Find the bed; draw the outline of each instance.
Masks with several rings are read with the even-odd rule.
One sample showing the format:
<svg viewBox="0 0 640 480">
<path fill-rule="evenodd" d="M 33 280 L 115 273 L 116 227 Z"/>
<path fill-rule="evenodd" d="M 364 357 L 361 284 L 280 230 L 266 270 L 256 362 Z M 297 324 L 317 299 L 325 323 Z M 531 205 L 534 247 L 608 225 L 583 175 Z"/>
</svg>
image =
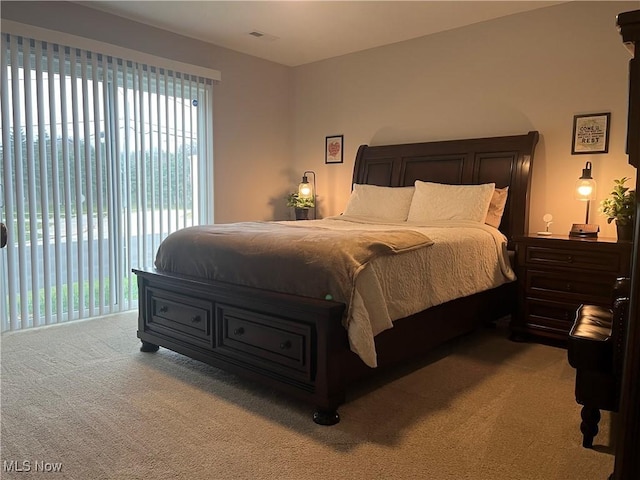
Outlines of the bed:
<svg viewBox="0 0 640 480">
<path fill-rule="evenodd" d="M 157 268 L 152 271 L 134 270 L 138 278 L 139 298 L 138 336 L 144 352 L 155 352 L 161 346 L 300 398 L 315 405 L 314 422 L 331 426 L 339 421 L 338 407 L 345 401 L 347 386 L 355 381 L 390 366 L 413 359 L 453 338 L 471 332 L 481 324 L 509 315 L 514 309 L 515 287 L 512 281 L 498 282 L 498 286 L 436 304 L 399 318 L 392 318 L 392 324 L 372 333 L 373 358 L 355 347 L 351 324 L 344 321 L 351 316 L 353 296 L 339 294 L 339 289 L 331 289 L 332 295 L 316 295 L 314 291 L 289 290 L 287 279 L 275 290 L 243 281 L 252 272 L 231 268 L 228 275 L 214 278 L 200 269 L 205 254 L 198 255 L 194 247 L 203 241 L 206 232 L 196 230 L 198 240 L 186 247 L 184 256 L 177 260 L 159 250 Z M 505 249 L 512 249 L 513 238 L 527 231 L 531 164 L 539 134 L 533 131 L 523 135 L 378 146 L 363 145 L 358 149 L 353 172 L 354 193 L 358 185 L 373 191 L 378 187 L 435 187 L 441 184 L 475 188 L 493 184 L 492 189 L 509 189 L 499 227 Z M 395 223 L 389 238 L 376 244 L 387 254 L 370 262 L 386 263 L 391 250 L 406 262 L 410 255 L 425 255 L 439 243 L 429 237 L 437 237 L 445 230 L 412 228 L 414 237 L 410 238 L 400 222 Z M 363 238 L 371 233 L 382 236 L 383 232 L 376 226 L 348 215 L 324 221 L 286 222 L 276 228 L 288 230 L 293 235 L 306 235 L 315 222 L 327 230 L 354 230 Z M 251 236 L 269 237 L 272 226 L 253 224 L 243 226 L 257 229 Z M 281 274 L 276 260 L 261 266 L 275 278 Z M 225 228 L 231 239 L 242 224 L 216 227 L 216 237 Z M 422 296 L 420 290 L 410 291 L 411 295 L 397 304 L 412 304 L 411 300 Z M 174 236 L 174 245 L 184 245 L 187 238 L 180 232 Z M 190 268 L 180 269 L 189 255 L 196 259 Z M 409 219 L 415 223 L 416 216 L 410 212 Z M 373 299 L 360 301 L 366 307 Z M 234 266 L 236 260 L 230 257 L 228 264 Z M 391 283 L 402 283 L 401 277 Z"/>
</svg>

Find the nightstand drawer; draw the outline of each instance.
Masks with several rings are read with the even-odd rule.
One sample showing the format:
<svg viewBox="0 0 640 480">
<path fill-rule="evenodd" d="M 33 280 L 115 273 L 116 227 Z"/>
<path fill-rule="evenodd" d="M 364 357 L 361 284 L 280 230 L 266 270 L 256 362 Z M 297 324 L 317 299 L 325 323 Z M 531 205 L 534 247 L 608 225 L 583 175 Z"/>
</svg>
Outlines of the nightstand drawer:
<svg viewBox="0 0 640 480">
<path fill-rule="evenodd" d="M 601 251 L 596 254 L 590 250 L 574 250 L 554 248 L 549 248 L 537 246 L 526 246 L 525 260 L 527 265 L 536 266 L 544 266 L 566 268 L 587 269 L 592 271 L 613 272 L 618 272 L 623 269 L 621 268 L 622 256 L 619 252 L 614 251 L 608 252 Z"/>
<path fill-rule="evenodd" d="M 589 303 L 608 305 L 611 301 L 612 286 L 615 280 L 615 275 L 593 274 L 569 274 L 565 272 L 559 272 L 532 270 L 526 270 L 525 290 L 528 296 L 543 297 L 554 297 L 563 300 L 571 300 L 581 302 L 588 299 Z"/>
<path fill-rule="evenodd" d="M 286 376 L 303 380 L 311 380 L 311 369 L 309 352 L 311 348 L 312 327 L 308 325 L 294 322 L 279 318 L 269 317 L 236 307 L 218 304 L 216 308 L 216 321 L 219 331 L 216 352 L 259 367 L 271 363 L 271 370 L 277 369 Z"/>
<path fill-rule="evenodd" d="M 535 317 L 527 317 L 527 328 L 530 333 L 541 335 L 550 336 L 557 340 L 568 340 L 568 333 L 570 330 L 572 324 L 556 320 L 557 319 L 543 319 Z"/>
<path fill-rule="evenodd" d="M 530 318 L 534 318 L 548 320 L 553 320 L 558 322 L 566 327 L 570 327 L 575 319 L 577 310 L 581 303 L 573 303 L 553 301 L 544 299 L 528 298 L 527 300 L 526 315 Z"/>
<path fill-rule="evenodd" d="M 212 302 L 204 300 L 198 300 L 191 297 L 186 297 L 176 293 L 152 288 L 148 288 L 147 292 L 148 307 L 151 314 L 146 324 L 146 329 L 162 334 L 168 334 L 192 344 L 212 348 L 212 316 L 213 306 Z"/>
</svg>

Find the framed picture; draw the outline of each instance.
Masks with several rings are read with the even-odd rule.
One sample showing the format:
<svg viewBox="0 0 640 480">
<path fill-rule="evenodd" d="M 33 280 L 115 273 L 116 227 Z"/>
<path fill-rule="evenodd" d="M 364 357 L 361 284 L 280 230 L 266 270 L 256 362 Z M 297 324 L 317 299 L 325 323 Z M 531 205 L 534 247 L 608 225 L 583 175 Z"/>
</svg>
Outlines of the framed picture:
<svg viewBox="0 0 640 480">
<path fill-rule="evenodd" d="M 575 115 L 573 123 L 572 149 L 571 154 L 590 154 L 607 153 L 608 149 L 610 125 L 610 113 L 600 113 L 596 114 Z"/>
<path fill-rule="evenodd" d="M 335 135 L 331 136 L 327 136 L 325 142 L 325 164 L 339 163 L 343 163 L 343 135 Z"/>
</svg>

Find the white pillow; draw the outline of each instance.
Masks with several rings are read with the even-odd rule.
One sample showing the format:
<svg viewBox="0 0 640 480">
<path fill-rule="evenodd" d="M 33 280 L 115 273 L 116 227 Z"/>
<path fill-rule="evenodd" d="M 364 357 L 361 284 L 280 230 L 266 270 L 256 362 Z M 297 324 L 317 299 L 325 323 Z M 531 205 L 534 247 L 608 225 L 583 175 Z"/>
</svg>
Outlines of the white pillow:
<svg viewBox="0 0 640 480">
<path fill-rule="evenodd" d="M 491 198 L 486 218 L 485 223 L 494 227 L 499 228 L 506 204 L 508 193 L 508 186 L 503 188 L 496 188 Z"/>
<path fill-rule="evenodd" d="M 416 181 L 415 185 L 416 189 L 411 204 L 407 220 L 411 222 L 430 223 L 435 221 L 450 220 L 467 220 L 484 223 L 487 215 L 489 204 L 495 189 L 495 183 L 476 185 L 453 185 Z"/>
<path fill-rule="evenodd" d="M 378 220 L 397 221 L 406 221 L 415 188 L 413 186 L 405 187 L 386 187 L 363 184 L 354 184 L 349 200 L 343 214 L 347 215 L 371 217 Z"/>
</svg>

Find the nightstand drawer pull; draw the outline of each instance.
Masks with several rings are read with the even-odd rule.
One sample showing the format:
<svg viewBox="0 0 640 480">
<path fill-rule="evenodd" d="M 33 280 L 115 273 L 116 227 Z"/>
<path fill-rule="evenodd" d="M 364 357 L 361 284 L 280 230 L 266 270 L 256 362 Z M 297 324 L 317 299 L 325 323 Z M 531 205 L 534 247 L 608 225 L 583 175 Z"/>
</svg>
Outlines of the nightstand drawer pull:
<svg viewBox="0 0 640 480">
<path fill-rule="evenodd" d="M 194 323 L 199 323 L 201 321 L 201 317 L 198 315 L 191 317 L 191 322 Z"/>
<path fill-rule="evenodd" d="M 160 312 L 162 313 L 166 313 L 168 310 L 168 306 L 166 305 L 162 305 L 159 309 Z"/>
<path fill-rule="evenodd" d="M 567 262 L 570 263 L 574 262 L 573 261 L 573 256 L 568 256 L 567 258 Z"/>
<path fill-rule="evenodd" d="M 567 283 L 566 286 L 566 290 L 569 292 L 573 291 L 573 284 L 571 283 Z"/>
<path fill-rule="evenodd" d="M 281 343 L 280 345 L 280 349 L 285 350 L 291 349 L 292 345 L 291 341 L 287 340 L 287 341 Z"/>
<path fill-rule="evenodd" d="M 244 328 L 240 327 L 235 329 L 234 329 L 233 333 L 238 336 L 243 335 L 245 332 Z"/>
</svg>

